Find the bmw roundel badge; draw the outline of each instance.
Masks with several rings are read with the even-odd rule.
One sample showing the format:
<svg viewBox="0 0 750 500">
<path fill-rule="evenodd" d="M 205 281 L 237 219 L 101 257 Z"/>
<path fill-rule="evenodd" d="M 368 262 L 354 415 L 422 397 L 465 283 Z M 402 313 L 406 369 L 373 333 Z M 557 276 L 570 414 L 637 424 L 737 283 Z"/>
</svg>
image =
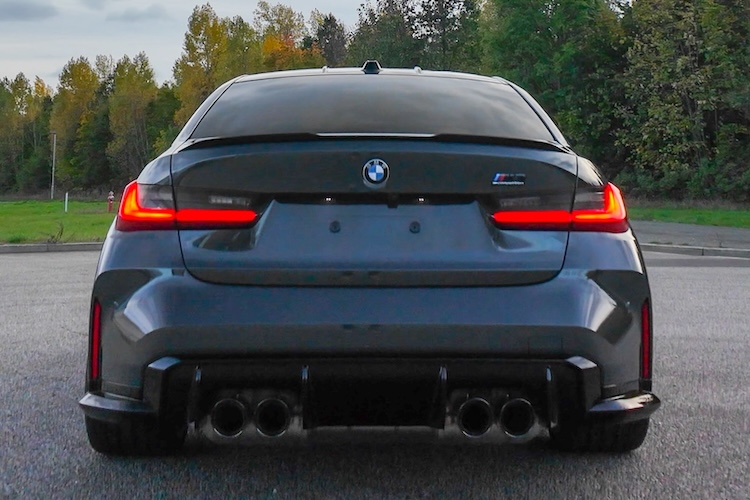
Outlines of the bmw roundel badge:
<svg viewBox="0 0 750 500">
<path fill-rule="evenodd" d="M 364 165 L 362 173 L 365 184 L 369 187 L 374 188 L 378 188 L 383 187 L 389 178 L 390 170 L 386 162 L 380 159 L 371 159 Z"/>
</svg>

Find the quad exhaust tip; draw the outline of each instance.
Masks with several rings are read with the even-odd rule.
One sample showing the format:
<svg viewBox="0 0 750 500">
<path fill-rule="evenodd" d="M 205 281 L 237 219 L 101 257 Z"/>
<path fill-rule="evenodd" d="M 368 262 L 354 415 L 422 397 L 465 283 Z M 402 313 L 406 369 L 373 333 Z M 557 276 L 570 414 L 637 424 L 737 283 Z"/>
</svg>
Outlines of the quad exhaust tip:
<svg viewBox="0 0 750 500">
<path fill-rule="evenodd" d="M 532 405 L 528 400 L 521 398 L 517 398 L 509 401 L 503 405 L 500 411 L 499 421 L 502 429 L 506 435 L 512 438 L 523 438 L 527 436 L 536 422 L 536 416 Z"/>
<path fill-rule="evenodd" d="M 283 400 L 276 398 L 269 398 L 260 402 L 256 408 L 255 421 L 258 433 L 266 437 L 280 437 L 288 430 L 291 420 L 291 412 L 289 407 Z"/>
<path fill-rule="evenodd" d="M 250 412 L 245 403 L 235 398 L 225 398 L 216 402 L 210 413 L 210 424 L 217 435 L 226 438 L 238 438 L 243 432 L 250 421 Z M 485 398 L 473 397 L 462 403 L 457 411 L 457 423 L 461 433 L 470 438 L 480 438 L 490 431 L 495 421 L 495 414 L 492 406 Z M 258 434 L 265 437 L 273 438 L 283 436 L 290 427 L 292 417 L 290 408 L 284 400 L 274 397 L 260 401 L 255 409 L 254 420 Z M 514 439 L 522 439 L 529 436 L 536 422 L 536 415 L 533 406 L 528 400 L 515 397 L 501 406 L 498 419 L 499 426 L 506 435 Z"/>
<path fill-rule="evenodd" d="M 492 408 L 488 401 L 482 398 L 476 397 L 466 400 L 459 408 L 457 418 L 459 428 L 464 435 L 471 438 L 481 437 L 489 431 L 493 422 L 493 415 Z"/>
<path fill-rule="evenodd" d="M 536 416 L 533 406 L 528 400 L 521 398 L 514 398 L 502 405 L 499 412 L 498 423 L 503 432 L 509 437 L 515 439 L 523 439 L 529 437 L 536 422 Z M 490 431 L 495 421 L 495 414 L 492 406 L 485 398 L 475 397 L 467 400 L 459 407 L 457 415 L 457 423 L 460 430 L 464 435 L 470 438 L 480 438 Z"/>
<path fill-rule="evenodd" d="M 226 398 L 218 401 L 214 406 L 210 414 L 211 425 L 214 431 L 220 436 L 227 438 L 236 438 L 242 433 L 247 421 L 247 409 L 245 405 L 237 399 L 231 398 Z"/>
</svg>

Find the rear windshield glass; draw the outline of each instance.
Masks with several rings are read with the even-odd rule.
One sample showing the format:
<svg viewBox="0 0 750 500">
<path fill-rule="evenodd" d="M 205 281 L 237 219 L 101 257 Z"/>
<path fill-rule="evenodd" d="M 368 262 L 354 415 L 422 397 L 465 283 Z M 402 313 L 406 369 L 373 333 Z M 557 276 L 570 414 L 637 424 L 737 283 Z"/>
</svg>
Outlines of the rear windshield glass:
<svg viewBox="0 0 750 500">
<path fill-rule="evenodd" d="M 450 134 L 532 140 L 552 141 L 553 137 L 541 120 L 524 100 L 505 83 L 457 78 L 402 75 L 342 75 L 328 74 L 251 80 L 234 83 L 215 103 L 194 131 L 192 138 L 235 137 L 272 134 L 323 133 L 351 133 Z"/>
</svg>

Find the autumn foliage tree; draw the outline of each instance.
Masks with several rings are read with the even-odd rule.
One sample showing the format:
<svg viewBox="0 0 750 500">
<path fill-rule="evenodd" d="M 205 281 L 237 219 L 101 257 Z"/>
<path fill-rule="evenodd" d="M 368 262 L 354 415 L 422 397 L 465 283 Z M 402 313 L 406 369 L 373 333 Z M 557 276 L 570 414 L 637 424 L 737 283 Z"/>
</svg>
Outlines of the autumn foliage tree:
<svg viewBox="0 0 750 500">
<path fill-rule="evenodd" d="M 177 126 L 183 125 L 206 97 L 223 82 L 240 75 L 275 70 L 321 66 L 325 63 L 317 47 L 303 48 L 301 43 L 306 33 L 303 16 L 289 7 L 280 4 L 273 6 L 261 0 L 258 5 L 254 26 L 247 22 L 242 17 L 220 18 L 209 4 L 196 7 L 190 17 L 183 47 L 183 53 L 174 66 L 176 93 L 181 105 L 175 116 Z"/>
<path fill-rule="evenodd" d="M 295 11 L 289 6 L 282 4 L 272 5 L 263 0 L 260 0 L 255 11 L 255 26 L 257 31 L 262 38 L 272 36 L 285 42 L 294 45 L 300 44 L 307 33 L 304 17 L 301 13 Z"/>
<path fill-rule="evenodd" d="M 113 136 L 106 149 L 107 155 L 120 182 L 135 178 L 143 167 L 152 158 L 152 146 L 154 138 L 149 135 L 148 122 L 149 107 L 156 98 L 158 89 L 154 80 L 154 72 L 145 53 L 140 53 L 132 59 L 125 55 L 117 64 L 114 73 L 112 94 L 109 98 L 109 127 Z"/>
<path fill-rule="evenodd" d="M 209 4 L 196 7 L 188 20 L 188 30 L 185 36 L 182 54 L 175 64 L 173 71 L 176 84 L 177 95 L 182 105 L 175 116 L 175 120 L 178 125 L 183 125 L 203 100 L 221 83 L 220 64 L 226 55 L 228 40 L 225 22 L 220 19 Z"/>
<path fill-rule="evenodd" d="M 297 46 L 288 38 L 282 38 L 272 34 L 268 34 L 264 39 L 262 47 L 264 69 L 268 71 L 274 71 L 288 69 L 295 69 L 315 67 L 321 67 L 325 64 L 325 60 L 317 47 L 304 48 Z"/>
<path fill-rule="evenodd" d="M 87 59 L 82 57 L 68 61 L 62 71 L 50 119 L 50 129 L 56 133 L 57 143 L 57 171 L 61 182 L 71 182 L 77 177 L 82 165 L 86 160 L 81 161 L 81 157 L 76 155 L 76 145 L 79 129 L 92 119 L 92 112 L 97 90 L 100 86 L 101 82 L 95 70 Z M 102 151 L 106 148 L 106 143 L 99 146 Z"/>
</svg>

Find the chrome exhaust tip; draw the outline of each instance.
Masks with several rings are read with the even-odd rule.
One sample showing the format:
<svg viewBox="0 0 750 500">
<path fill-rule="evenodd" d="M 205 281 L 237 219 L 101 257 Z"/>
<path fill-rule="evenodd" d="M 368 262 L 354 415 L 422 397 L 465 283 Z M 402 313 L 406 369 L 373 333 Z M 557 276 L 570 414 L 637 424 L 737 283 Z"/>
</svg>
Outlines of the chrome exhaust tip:
<svg viewBox="0 0 750 500">
<path fill-rule="evenodd" d="M 280 437 L 288 430 L 291 420 L 291 412 L 287 403 L 280 399 L 276 398 L 270 398 L 262 401 L 257 405 L 255 416 L 255 422 L 258 433 L 263 436 L 268 437 Z"/>
<path fill-rule="evenodd" d="M 532 429 L 536 421 L 536 415 L 532 405 L 528 400 L 521 398 L 517 398 L 509 401 L 502 406 L 499 418 L 500 426 L 507 436 L 516 439 L 526 437 Z"/>
<path fill-rule="evenodd" d="M 460 406 L 457 415 L 457 419 L 458 427 L 465 436 L 472 438 L 480 437 L 489 432 L 493 422 L 493 415 L 492 408 L 488 401 L 482 398 L 475 397 L 467 400 Z"/>
<path fill-rule="evenodd" d="M 231 398 L 226 398 L 220 400 L 215 404 L 210 413 L 210 420 L 211 426 L 215 433 L 226 438 L 236 438 L 243 432 L 247 419 L 247 409 L 245 405 L 237 399 Z"/>
</svg>

